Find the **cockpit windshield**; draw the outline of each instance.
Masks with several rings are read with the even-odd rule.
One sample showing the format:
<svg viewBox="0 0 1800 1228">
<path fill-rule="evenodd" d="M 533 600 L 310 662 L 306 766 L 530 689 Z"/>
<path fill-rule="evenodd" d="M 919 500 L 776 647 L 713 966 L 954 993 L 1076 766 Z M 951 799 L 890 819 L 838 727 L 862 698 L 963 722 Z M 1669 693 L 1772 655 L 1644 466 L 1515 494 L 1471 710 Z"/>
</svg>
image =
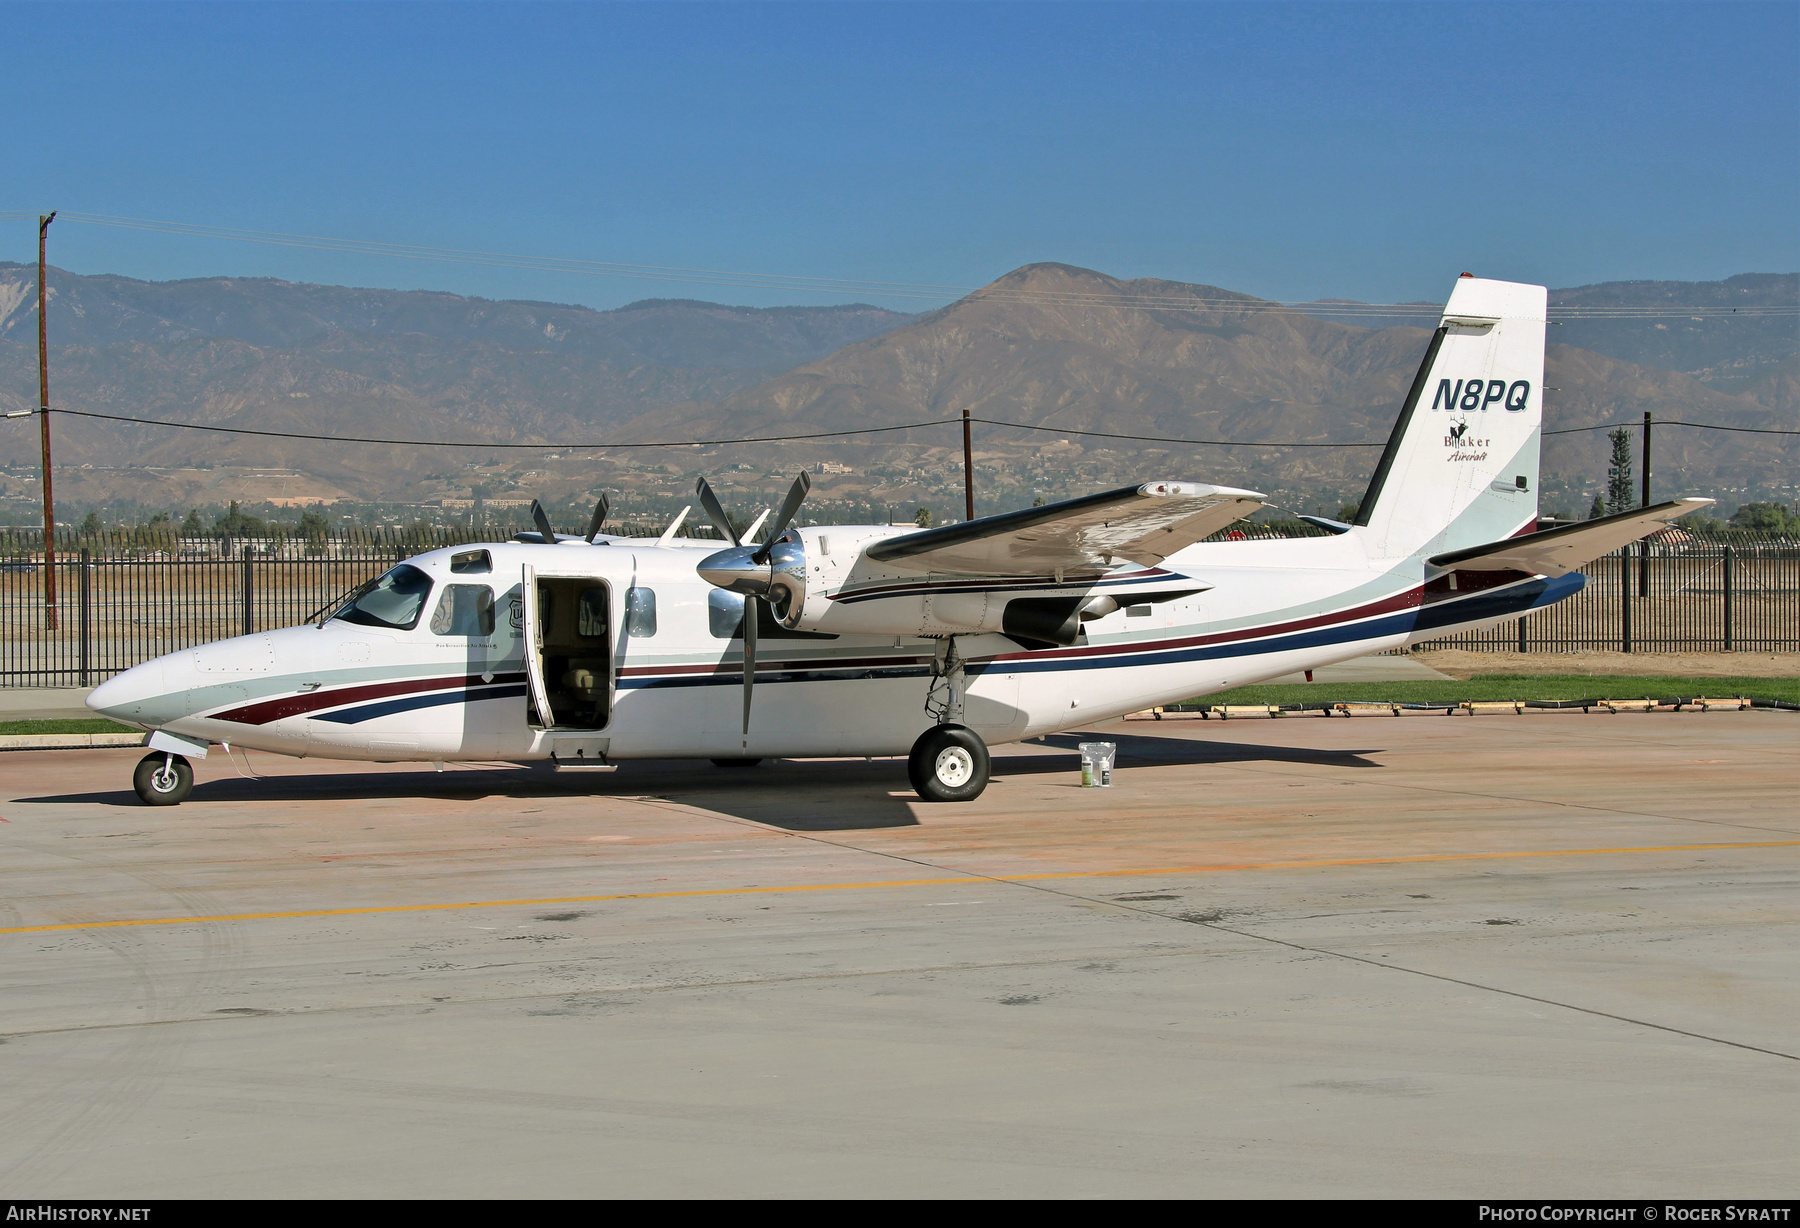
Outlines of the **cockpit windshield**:
<svg viewBox="0 0 1800 1228">
<path fill-rule="evenodd" d="M 399 564 L 357 592 L 332 617 L 360 625 L 406 630 L 416 627 L 434 582 L 425 572 L 408 564 Z"/>
</svg>

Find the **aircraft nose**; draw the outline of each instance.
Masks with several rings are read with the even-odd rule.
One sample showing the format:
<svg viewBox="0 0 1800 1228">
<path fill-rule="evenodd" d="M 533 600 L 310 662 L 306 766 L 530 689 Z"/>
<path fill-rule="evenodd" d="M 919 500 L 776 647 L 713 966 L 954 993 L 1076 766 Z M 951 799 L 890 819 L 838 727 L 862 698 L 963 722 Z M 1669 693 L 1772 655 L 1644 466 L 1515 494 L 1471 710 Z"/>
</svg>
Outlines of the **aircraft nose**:
<svg viewBox="0 0 1800 1228">
<path fill-rule="evenodd" d="M 163 692 L 165 688 L 161 660 L 156 660 L 138 665 L 100 684 L 87 695 L 84 702 L 90 709 L 107 716 L 126 721 L 136 721 L 142 704 Z"/>
<path fill-rule="evenodd" d="M 753 559 L 755 547 L 735 547 L 716 552 L 708 556 L 697 565 L 698 574 L 709 583 L 717 587 L 742 594 L 760 596 L 769 593 L 773 569 L 770 563 L 757 564 Z"/>
</svg>

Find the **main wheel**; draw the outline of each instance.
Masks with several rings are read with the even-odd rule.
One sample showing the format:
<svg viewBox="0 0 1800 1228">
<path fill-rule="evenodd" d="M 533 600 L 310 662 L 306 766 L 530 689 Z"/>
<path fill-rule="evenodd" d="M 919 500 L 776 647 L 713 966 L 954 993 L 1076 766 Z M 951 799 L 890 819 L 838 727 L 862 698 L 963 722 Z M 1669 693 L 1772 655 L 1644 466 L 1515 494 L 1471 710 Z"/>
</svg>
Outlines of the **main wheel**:
<svg viewBox="0 0 1800 1228">
<path fill-rule="evenodd" d="M 188 760 L 180 755 L 157 751 L 144 756 L 134 771 L 133 786 L 140 799 L 147 805 L 161 806 L 178 804 L 188 796 L 193 786 L 193 770 Z"/>
<path fill-rule="evenodd" d="M 714 758 L 710 761 L 717 767 L 731 769 L 755 768 L 763 761 L 759 758 Z"/>
<path fill-rule="evenodd" d="M 911 784 L 922 799 L 933 802 L 972 801 L 984 791 L 990 777 L 990 755 L 981 738 L 971 730 L 959 725 L 942 725 L 926 731 L 915 743 L 909 756 L 908 771 Z"/>
</svg>

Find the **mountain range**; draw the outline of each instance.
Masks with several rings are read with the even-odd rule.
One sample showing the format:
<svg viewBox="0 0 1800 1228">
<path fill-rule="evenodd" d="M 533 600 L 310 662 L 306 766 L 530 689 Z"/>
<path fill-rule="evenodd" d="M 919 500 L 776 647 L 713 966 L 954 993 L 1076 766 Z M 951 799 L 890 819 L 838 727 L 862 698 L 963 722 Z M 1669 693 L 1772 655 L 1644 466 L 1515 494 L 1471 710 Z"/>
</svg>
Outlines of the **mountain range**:
<svg viewBox="0 0 1800 1228">
<path fill-rule="evenodd" d="M 567 440 L 623 443 L 842 430 L 972 415 L 1015 425 L 978 428 L 982 511 L 1166 472 L 1266 490 L 1304 511 L 1356 496 L 1378 448 L 1183 447 L 1023 430 L 1038 427 L 1195 439 L 1380 444 L 1430 335 L 1426 329 L 1342 302 L 1289 308 L 1223 289 L 1154 279 L 1122 280 L 1067 264 L 1026 265 L 938 311 L 913 316 L 870 306 L 744 308 L 684 300 L 651 300 L 612 309 L 222 277 L 161 283 L 51 271 L 52 404 L 103 413 L 276 431 L 513 443 Z M 707 468 L 754 495 L 800 464 L 829 467 L 815 503 L 926 504 L 960 515 L 960 434 L 941 427 L 848 439 L 711 449 L 570 450 L 422 449 L 202 434 L 63 416 L 56 419 L 59 501 L 169 508 L 236 498 L 330 498 L 408 502 L 528 493 L 575 501 L 604 486 L 653 511 L 678 499 L 691 472 Z M 1800 412 L 1800 321 L 1790 315 L 1717 315 L 1719 307 L 1791 306 L 1800 300 L 1800 276 L 1749 274 L 1714 283 L 1624 282 L 1551 291 L 1552 307 L 1666 312 L 1651 318 L 1574 318 L 1550 330 L 1545 421 L 1550 430 L 1635 420 L 1645 412 L 1730 425 L 1793 427 Z M 1797 478 L 1792 439 L 1668 428 L 1656 438 L 1657 491 L 1717 494 L 1724 503 L 1785 492 Z M 0 409 L 36 404 L 35 266 L 0 264 Z M 1604 431 L 1547 439 L 1545 500 L 1579 504 L 1604 475 Z M 12 422 L 0 434 L 0 517 L 18 522 L 35 489 L 36 432 Z"/>
</svg>

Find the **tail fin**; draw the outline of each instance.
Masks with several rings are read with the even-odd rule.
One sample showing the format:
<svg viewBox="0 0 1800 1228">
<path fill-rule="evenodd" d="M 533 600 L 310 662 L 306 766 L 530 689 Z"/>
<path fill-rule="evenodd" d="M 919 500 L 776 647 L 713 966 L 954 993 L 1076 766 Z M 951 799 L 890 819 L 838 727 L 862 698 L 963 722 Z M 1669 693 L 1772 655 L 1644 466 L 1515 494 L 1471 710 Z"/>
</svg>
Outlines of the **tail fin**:
<svg viewBox="0 0 1800 1228">
<path fill-rule="evenodd" d="M 1543 287 L 1475 278 L 1465 273 L 1457 282 L 1354 520 L 1373 558 L 1403 558 L 1426 549 L 1435 554 L 1508 537 L 1536 522 L 1547 292 Z"/>
</svg>

